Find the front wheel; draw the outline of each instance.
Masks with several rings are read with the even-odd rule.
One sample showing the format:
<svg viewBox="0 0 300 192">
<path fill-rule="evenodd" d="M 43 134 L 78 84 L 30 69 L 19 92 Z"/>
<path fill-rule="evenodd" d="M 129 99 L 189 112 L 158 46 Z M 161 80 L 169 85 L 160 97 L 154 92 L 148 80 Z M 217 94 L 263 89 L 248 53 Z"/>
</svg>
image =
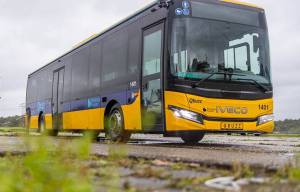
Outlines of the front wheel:
<svg viewBox="0 0 300 192">
<path fill-rule="evenodd" d="M 180 136 L 181 138 L 184 142 L 184 143 L 189 144 L 196 144 L 198 143 L 204 138 L 205 134 L 203 133 L 198 133 L 196 134 L 190 133 L 186 134 L 184 134 Z"/>
<path fill-rule="evenodd" d="M 113 142 L 120 143 L 127 143 L 130 139 L 131 133 L 130 133 L 126 131 L 125 132 L 124 119 L 123 113 L 121 107 L 117 104 L 113 106 L 108 115 L 106 119 L 106 128 L 105 126 L 106 134 L 106 138 L 111 141 Z"/>
</svg>

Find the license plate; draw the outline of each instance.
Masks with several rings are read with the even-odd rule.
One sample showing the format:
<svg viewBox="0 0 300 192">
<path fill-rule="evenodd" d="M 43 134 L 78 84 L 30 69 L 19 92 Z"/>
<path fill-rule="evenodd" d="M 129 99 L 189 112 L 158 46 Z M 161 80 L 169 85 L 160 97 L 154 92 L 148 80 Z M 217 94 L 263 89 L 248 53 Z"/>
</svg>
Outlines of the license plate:
<svg viewBox="0 0 300 192">
<path fill-rule="evenodd" d="M 236 123 L 228 122 L 230 123 L 226 122 L 222 122 L 224 123 L 221 123 L 221 129 L 224 130 L 243 130 L 244 128 L 244 124 L 242 123 Z"/>
</svg>

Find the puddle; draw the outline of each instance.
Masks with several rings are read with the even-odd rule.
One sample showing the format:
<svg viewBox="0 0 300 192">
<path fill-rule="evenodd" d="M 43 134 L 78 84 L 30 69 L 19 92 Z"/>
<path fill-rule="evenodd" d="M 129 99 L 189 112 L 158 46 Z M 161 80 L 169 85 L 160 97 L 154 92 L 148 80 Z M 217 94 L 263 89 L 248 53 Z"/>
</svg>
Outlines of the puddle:
<svg viewBox="0 0 300 192">
<path fill-rule="evenodd" d="M 171 173 L 173 178 L 175 179 L 184 178 L 190 178 L 205 177 L 210 176 L 210 174 L 209 173 L 199 172 L 192 171 L 186 170 L 181 170 L 179 171 L 172 171 L 172 173 Z"/>
</svg>

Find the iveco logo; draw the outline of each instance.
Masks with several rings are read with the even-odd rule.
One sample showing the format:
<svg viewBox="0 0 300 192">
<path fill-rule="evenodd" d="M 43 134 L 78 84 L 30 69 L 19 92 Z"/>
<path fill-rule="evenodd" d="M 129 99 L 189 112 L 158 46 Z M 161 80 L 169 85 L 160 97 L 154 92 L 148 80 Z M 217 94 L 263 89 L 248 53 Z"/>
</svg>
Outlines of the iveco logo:
<svg viewBox="0 0 300 192">
<path fill-rule="evenodd" d="M 217 113 L 221 113 L 225 114 L 223 113 L 236 114 L 248 114 L 248 109 L 245 107 L 224 107 L 218 106 L 216 107 L 216 111 Z"/>
</svg>

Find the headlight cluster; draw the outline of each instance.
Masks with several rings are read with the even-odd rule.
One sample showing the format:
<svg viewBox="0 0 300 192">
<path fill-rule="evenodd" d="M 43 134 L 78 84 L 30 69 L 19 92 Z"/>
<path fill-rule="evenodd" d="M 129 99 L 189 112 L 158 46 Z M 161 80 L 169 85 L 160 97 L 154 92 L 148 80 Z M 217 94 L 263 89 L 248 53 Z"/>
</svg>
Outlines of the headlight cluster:
<svg viewBox="0 0 300 192">
<path fill-rule="evenodd" d="M 203 119 L 202 115 L 191 111 L 187 110 L 177 107 L 173 106 L 169 106 L 169 110 L 173 111 L 175 117 L 180 118 L 192 121 L 198 123 L 203 124 Z"/>
<path fill-rule="evenodd" d="M 275 120 L 275 118 L 273 114 L 269 114 L 271 115 L 265 115 L 258 118 L 258 120 L 257 124 L 260 125 L 270 122 Z"/>
</svg>

